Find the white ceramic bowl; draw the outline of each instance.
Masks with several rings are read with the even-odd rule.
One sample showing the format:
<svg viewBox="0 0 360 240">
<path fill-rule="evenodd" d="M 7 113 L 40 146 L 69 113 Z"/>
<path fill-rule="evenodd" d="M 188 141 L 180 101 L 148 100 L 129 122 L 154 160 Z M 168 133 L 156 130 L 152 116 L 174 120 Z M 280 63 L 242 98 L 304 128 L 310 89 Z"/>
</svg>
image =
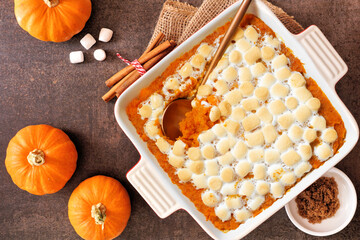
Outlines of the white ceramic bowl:
<svg viewBox="0 0 360 240">
<path fill-rule="evenodd" d="M 355 213 L 357 205 L 357 195 L 353 184 L 346 174 L 340 170 L 336 168 L 332 168 L 322 176 L 327 177 L 334 177 L 335 180 L 338 186 L 339 193 L 338 196 L 340 203 L 340 207 L 332 218 L 325 219 L 320 223 L 316 224 L 312 224 L 308 222 L 308 220 L 304 218 L 299 215 L 297 205 L 294 199 L 288 203 L 285 207 L 288 216 L 294 225 L 305 233 L 316 236 L 328 236 L 336 233 L 342 230 L 349 224 L 353 217 Z"/>
</svg>

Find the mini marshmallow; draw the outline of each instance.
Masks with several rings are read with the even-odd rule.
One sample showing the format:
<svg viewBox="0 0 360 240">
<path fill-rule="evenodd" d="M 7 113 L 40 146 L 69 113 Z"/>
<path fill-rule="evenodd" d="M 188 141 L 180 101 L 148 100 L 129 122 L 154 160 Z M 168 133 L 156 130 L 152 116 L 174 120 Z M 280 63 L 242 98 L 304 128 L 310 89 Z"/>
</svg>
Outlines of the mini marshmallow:
<svg viewBox="0 0 360 240">
<path fill-rule="evenodd" d="M 98 49 L 94 51 L 94 58 L 98 61 L 104 61 L 106 58 L 106 54 L 104 50 L 102 49 Z"/>
<path fill-rule="evenodd" d="M 84 60 L 84 56 L 82 51 L 74 51 L 69 54 L 70 62 L 74 64 L 78 63 L 82 63 Z"/>
<path fill-rule="evenodd" d="M 80 41 L 81 45 L 86 49 L 89 50 L 96 42 L 96 41 L 92 35 L 88 33 L 88 34 L 85 35 Z"/>
<path fill-rule="evenodd" d="M 109 42 L 111 39 L 113 35 L 113 31 L 107 28 L 102 28 L 100 31 L 99 37 L 99 41 L 105 42 Z"/>
</svg>

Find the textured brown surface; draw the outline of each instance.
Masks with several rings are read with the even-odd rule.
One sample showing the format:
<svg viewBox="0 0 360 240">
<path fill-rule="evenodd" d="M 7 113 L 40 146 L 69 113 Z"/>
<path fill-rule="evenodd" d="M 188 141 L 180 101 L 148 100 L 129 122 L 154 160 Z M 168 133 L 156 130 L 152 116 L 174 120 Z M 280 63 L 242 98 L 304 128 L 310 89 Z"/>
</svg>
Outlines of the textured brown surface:
<svg viewBox="0 0 360 240">
<path fill-rule="evenodd" d="M 7 143 L 18 130 L 26 125 L 44 123 L 63 129 L 76 144 L 79 154 L 78 166 L 74 175 L 65 187 L 57 193 L 41 197 L 28 194 L 15 186 L 6 172 L 4 164 L 0 164 L 0 207 L 1 219 L 0 239 L 79 239 L 68 220 L 67 213 L 67 202 L 72 191 L 79 183 L 88 177 L 98 174 L 108 175 L 120 180 L 129 191 L 133 208 L 129 224 L 119 239 L 210 239 L 207 235 L 185 211 L 179 211 L 163 220 L 158 217 L 126 180 L 125 174 L 138 160 L 139 156 L 136 150 L 115 122 L 113 111 L 114 101 L 108 104 L 102 102 L 101 97 L 107 89 L 104 84 L 104 80 L 124 65 L 114 56 L 117 50 L 130 59 L 138 57 L 146 46 L 156 22 L 163 0 L 124 0 L 120 1 L 100 0 L 94 2 L 92 15 L 84 30 L 68 42 L 59 44 L 41 42 L 31 37 L 18 26 L 13 16 L 13 1 L 0 1 L 0 110 L 1 135 L 0 150 L 1 158 L 5 159 Z M 360 48 L 360 2 L 356 0 L 340 1 L 317 0 L 289 1 L 273 0 L 271 1 L 291 15 L 304 27 L 314 24 L 318 26 L 349 66 L 349 72 L 337 85 L 336 89 L 340 97 L 358 120 L 359 118 L 360 96 L 359 76 Z M 283 208 L 245 238 L 247 239 L 314 239 L 293 226 Z M 360 153 L 359 144 L 337 167 L 344 171 L 354 183 L 356 188 L 360 188 L 360 180 L 358 158 Z M 116 31 L 110 43 L 97 43 L 92 49 L 85 51 L 78 42 L 87 32 L 97 36 L 101 27 L 107 27 Z M 360 239 L 360 214 L 358 210 L 353 220 L 342 232 L 327 238 L 332 239 Z M 68 58 L 69 51 L 83 50 L 85 54 L 85 63 L 77 65 L 70 64 Z M 107 50 L 108 57 L 105 62 L 98 62 L 93 59 L 92 53 L 97 47 Z M 201 0 L 190 0 L 190 4 L 200 6 Z"/>
</svg>

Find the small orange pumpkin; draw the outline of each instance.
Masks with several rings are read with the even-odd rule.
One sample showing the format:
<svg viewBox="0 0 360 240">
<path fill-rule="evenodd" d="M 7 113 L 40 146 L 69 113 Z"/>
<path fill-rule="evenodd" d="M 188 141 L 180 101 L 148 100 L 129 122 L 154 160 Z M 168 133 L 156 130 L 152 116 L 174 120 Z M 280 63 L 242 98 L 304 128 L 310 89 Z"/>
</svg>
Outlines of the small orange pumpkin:
<svg viewBox="0 0 360 240">
<path fill-rule="evenodd" d="M 91 0 L 14 0 L 14 10 L 17 21 L 20 26 L 32 36 L 43 41 L 63 42 L 68 40 L 81 31 L 84 27 L 91 14 Z"/>
<path fill-rule="evenodd" d="M 41 195 L 54 193 L 62 189 L 73 174 L 76 168 L 77 156 L 77 152 L 74 144 L 64 132 L 58 129 L 48 125 L 31 125 L 20 130 L 10 141 L 7 150 L 5 162 L 6 168 L 14 183 L 20 188 L 36 195 Z"/>
<path fill-rule="evenodd" d="M 112 239 L 120 235 L 126 226 L 131 212 L 130 200 L 127 192 L 120 182 L 110 177 L 99 175 L 84 180 L 73 192 L 70 197 L 68 205 L 68 214 L 71 223 L 78 235 L 85 239 L 104 240 Z"/>
</svg>

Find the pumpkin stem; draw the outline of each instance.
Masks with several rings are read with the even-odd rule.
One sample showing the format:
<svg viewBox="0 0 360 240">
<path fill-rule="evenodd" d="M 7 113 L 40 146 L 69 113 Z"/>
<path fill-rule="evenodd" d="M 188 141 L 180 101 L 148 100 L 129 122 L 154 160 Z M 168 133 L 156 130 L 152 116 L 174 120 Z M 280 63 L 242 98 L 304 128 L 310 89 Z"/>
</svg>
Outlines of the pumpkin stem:
<svg viewBox="0 0 360 240">
<path fill-rule="evenodd" d="M 45 163 L 45 155 L 43 151 L 39 149 L 35 149 L 29 153 L 27 157 L 28 162 L 33 166 L 39 166 Z"/>
<path fill-rule="evenodd" d="M 98 204 L 92 206 L 91 211 L 91 217 L 95 219 L 95 223 L 99 225 L 101 224 L 102 226 L 102 231 L 104 228 L 104 224 L 106 217 L 106 207 L 102 203 L 98 203 Z"/>
<path fill-rule="evenodd" d="M 55 7 L 59 4 L 59 0 L 43 0 L 47 6 L 51 8 Z"/>
</svg>

